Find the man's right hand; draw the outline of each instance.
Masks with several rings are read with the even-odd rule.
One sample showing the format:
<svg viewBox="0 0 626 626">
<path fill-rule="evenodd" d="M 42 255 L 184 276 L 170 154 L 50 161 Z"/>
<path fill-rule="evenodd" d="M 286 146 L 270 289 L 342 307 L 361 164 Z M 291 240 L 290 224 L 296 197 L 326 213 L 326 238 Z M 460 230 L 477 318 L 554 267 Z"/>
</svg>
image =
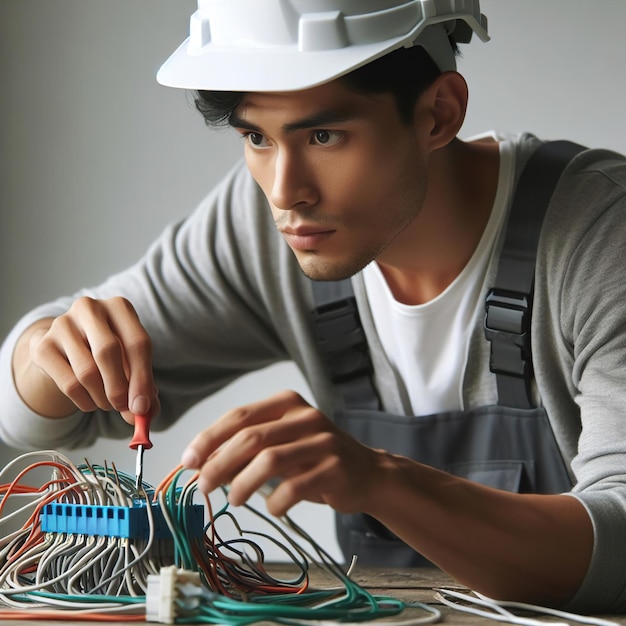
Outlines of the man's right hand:
<svg viewBox="0 0 626 626">
<path fill-rule="evenodd" d="M 152 344 L 131 303 L 120 296 L 103 301 L 82 297 L 77 299 L 66 313 L 58 317 L 41 320 L 28 328 L 19 339 L 13 355 L 13 373 L 18 392 L 31 409 L 46 417 L 57 418 L 69 415 L 78 409 L 87 413 L 98 409 L 119 411 L 128 423 L 134 422 L 133 414 L 157 415 L 160 406 L 152 372 Z"/>
</svg>

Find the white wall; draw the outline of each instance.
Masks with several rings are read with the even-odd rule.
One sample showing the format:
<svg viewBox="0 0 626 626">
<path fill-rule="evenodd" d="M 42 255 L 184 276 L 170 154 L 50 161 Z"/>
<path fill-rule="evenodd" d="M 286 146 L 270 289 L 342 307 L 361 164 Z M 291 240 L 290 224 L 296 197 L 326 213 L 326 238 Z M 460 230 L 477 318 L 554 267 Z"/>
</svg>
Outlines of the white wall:
<svg viewBox="0 0 626 626">
<path fill-rule="evenodd" d="M 154 76 L 158 66 L 184 37 L 194 0 L 0 0 L 0 337 L 4 336 L 19 315 L 38 303 L 96 282 L 135 260 L 165 224 L 184 216 L 240 155 L 240 143 L 228 133 L 208 131 L 183 92 L 157 86 Z M 546 138 L 570 138 L 586 144 L 626 151 L 623 113 L 626 90 L 619 46 L 626 17 L 626 3 L 612 0 L 483 0 L 482 9 L 488 16 L 492 42 L 467 45 L 459 68 L 469 80 L 471 99 L 463 137 L 490 129 L 513 131 L 528 130 Z M 281 365 L 243 380 L 192 410 L 171 433 L 154 435 L 155 449 L 146 454 L 146 477 L 155 483 L 177 463 L 181 450 L 194 433 L 230 407 L 288 386 L 307 394 L 306 386 L 291 365 Z M 330 512 L 317 505 L 301 505 L 294 514 L 332 554 L 338 555 Z M 133 456 L 124 442 L 103 441 L 93 448 L 71 452 L 72 458 L 115 461 L 118 467 L 133 471 Z M 0 465 L 16 453 L 0 445 Z"/>
</svg>

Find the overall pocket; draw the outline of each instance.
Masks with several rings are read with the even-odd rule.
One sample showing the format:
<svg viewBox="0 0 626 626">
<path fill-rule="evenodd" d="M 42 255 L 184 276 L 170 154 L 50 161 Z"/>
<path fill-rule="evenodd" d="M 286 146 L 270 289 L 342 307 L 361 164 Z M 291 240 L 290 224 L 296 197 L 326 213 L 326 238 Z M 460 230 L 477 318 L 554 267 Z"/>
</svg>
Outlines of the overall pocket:
<svg viewBox="0 0 626 626">
<path fill-rule="evenodd" d="M 458 411 L 418 417 L 398 415 L 370 410 L 347 410 L 335 415 L 335 421 L 340 427 L 365 444 L 407 457 L 457 476 L 496 488 L 519 493 L 558 493 L 571 490 L 571 482 L 544 409 L 517 409 L 495 405 L 491 405 L 467 411 Z M 361 564 L 384 566 L 410 566 L 426 564 L 425 559 L 400 540 L 379 522 L 363 514 L 345 515 L 336 513 L 336 523 L 338 540 L 347 561 L 356 553 Z"/>
</svg>

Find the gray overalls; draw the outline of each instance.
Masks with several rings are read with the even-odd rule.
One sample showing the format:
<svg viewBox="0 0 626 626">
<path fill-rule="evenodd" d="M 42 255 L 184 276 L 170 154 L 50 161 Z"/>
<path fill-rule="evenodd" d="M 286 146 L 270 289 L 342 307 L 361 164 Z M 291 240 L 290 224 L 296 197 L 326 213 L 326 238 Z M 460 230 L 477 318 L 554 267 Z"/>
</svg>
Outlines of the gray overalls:
<svg viewBox="0 0 626 626">
<path fill-rule="evenodd" d="M 545 143 L 532 155 L 524 169 L 517 185 L 495 283 L 486 296 L 485 335 L 491 346 L 490 370 L 496 375 L 499 404 L 418 417 L 391 414 L 383 411 L 371 377 L 372 367 L 350 280 L 335 282 L 313 282 L 317 338 L 334 383 L 340 387 L 347 408 L 334 416 L 336 424 L 365 444 L 408 457 L 425 464 L 486 485 L 517 493 L 557 493 L 569 491 L 572 485 L 544 408 L 534 406 L 531 397 L 532 363 L 530 351 L 530 330 L 536 251 L 545 209 L 563 169 L 582 148 L 568 142 Z M 360 564 L 383 566 L 411 566 L 426 563 L 425 559 L 399 539 L 378 521 L 364 514 L 349 515 L 336 513 L 337 537 L 347 562 L 356 554 Z"/>
</svg>

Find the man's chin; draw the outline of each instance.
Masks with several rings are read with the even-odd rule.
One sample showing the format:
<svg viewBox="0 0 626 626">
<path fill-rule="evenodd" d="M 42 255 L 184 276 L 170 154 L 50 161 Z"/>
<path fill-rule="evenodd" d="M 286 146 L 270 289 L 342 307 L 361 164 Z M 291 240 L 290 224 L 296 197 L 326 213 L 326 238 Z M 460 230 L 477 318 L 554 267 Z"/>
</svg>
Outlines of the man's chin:
<svg viewBox="0 0 626 626">
<path fill-rule="evenodd" d="M 322 261 L 320 259 L 301 261 L 299 258 L 299 264 L 302 271 L 309 279 L 316 281 L 338 281 L 350 278 L 362 269 L 365 265 L 358 263 L 354 263 Z"/>
</svg>

